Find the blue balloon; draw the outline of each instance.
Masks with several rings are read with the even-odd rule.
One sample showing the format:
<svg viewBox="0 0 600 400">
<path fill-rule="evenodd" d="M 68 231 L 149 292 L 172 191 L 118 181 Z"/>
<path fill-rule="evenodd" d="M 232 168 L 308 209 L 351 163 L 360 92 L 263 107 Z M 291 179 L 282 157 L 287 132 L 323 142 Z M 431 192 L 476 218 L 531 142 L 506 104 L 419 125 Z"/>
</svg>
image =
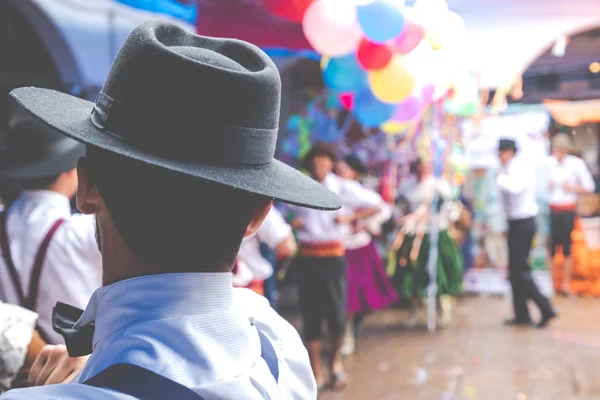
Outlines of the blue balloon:
<svg viewBox="0 0 600 400">
<path fill-rule="evenodd" d="M 358 21 L 366 38 L 375 43 L 384 43 L 398 36 L 401 32 L 404 26 L 404 17 L 400 8 L 395 0 L 377 0 L 369 4 L 358 7 Z"/>
<path fill-rule="evenodd" d="M 367 72 L 359 65 L 356 54 L 352 53 L 345 56 L 333 58 L 330 59 L 323 73 L 323 78 L 326 85 L 331 89 L 342 92 L 352 92 L 360 90 L 368 86 Z"/>
<path fill-rule="evenodd" d="M 368 90 L 363 90 L 355 95 L 354 102 L 354 115 L 360 124 L 369 127 L 377 127 L 391 118 L 395 110 L 395 105 L 381 102 Z"/>
</svg>

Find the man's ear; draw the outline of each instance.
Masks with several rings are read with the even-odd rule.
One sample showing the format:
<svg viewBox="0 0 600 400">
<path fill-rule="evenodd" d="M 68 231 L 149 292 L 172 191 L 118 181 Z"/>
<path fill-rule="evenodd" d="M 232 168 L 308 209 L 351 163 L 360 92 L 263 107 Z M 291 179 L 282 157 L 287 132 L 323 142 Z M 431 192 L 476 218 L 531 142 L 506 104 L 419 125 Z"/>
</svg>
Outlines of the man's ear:
<svg viewBox="0 0 600 400">
<path fill-rule="evenodd" d="M 84 214 L 96 214 L 100 212 L 101 208 L 102 200 L 95 183 L 91 178 L 89 166 L 87 159 L 83 157 L 79 159 L 77 167 L 78 180 L 77 201 L 77 208 Z"/>
<path fill-rule="evenodd" d="M 263 205 L 256 210 L 248 226 L 244 237 L 248 237 L 254 234 L 259 228 L 266 217 L 271 208 L 273 204 L 273 201 L 266 201 Z"/>
</svg>

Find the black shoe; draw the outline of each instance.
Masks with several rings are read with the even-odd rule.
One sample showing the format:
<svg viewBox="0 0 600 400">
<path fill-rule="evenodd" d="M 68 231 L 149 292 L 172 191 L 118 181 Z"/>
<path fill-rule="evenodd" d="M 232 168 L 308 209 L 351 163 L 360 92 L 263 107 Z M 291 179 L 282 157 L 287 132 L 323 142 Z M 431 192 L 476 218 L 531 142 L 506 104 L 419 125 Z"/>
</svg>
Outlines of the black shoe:
<svg viewBox="0 0 600 400">
<path fill-rule="evenodd" d="M 508 326 L 528 326 L 533 325 L 533 321 L 530 319 L 526 319 L 522 320 L 518 319 L 511 319 L 503 321 L 505 322 L 503 323 Z"/>
<path fill-rule="evenodd" d="M 559 316 L 558 315 L 558 314 L 554 312 L 549 313 L 551 314 L 543 315 L 541 320 L 540 321 L 536 326 L 538 328 L 545 328 L 551 320 Z"/>
</svg>

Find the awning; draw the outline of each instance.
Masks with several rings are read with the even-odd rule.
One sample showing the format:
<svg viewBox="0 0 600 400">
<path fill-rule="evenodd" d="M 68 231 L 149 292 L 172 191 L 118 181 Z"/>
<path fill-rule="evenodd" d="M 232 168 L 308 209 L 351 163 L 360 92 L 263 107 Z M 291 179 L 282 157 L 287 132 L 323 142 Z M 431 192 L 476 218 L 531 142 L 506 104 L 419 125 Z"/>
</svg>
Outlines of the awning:
<svg viewBox="0 0 600 400">
<path fill-rule="evenodd" d="M 172 21 L 191 31 L 195 30 L 194 26 L 163 14 L 158 14 L 133 8 L 111 0 L 13 0 L 14 4 L 29 20 L 48 49 L 57 67 L 63 83 L 76 94 L 87 88 L 101 88 L 118 51 L 131 31 L 138 25 L 150 19 L 163 19 Z"/>
<path fill-rule="evenodd" d="M 574 127 L 587 123 L 600 123 L 600 100 L 571 101 L 555 100 L 545 100 L 544 103 L 545 106 L 552 116 L 554 120 L 563 125 Z"/>
</svg>

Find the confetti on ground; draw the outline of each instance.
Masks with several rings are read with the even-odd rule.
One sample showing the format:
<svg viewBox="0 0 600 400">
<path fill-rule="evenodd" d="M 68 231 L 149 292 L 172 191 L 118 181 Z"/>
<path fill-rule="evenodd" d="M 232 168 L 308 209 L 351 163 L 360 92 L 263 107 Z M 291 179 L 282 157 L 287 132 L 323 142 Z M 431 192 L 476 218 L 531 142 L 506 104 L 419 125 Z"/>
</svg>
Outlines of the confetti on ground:
<svg viewBox="0 0 600 400">
<path fill-rule="evenodd" d="M 449 392 L 444 392 L 442 395 L 441 400 L 455 400 L 455 397 L 453 393 Z"/>
<path fill-rule="evenodd" d="M 428 371 L 423 368 L 418 368 L 415 370 L 415 374 L 414 381 L 416 385 L 420 385 L 426 382 L 428 377 Z"/>
<path fill-rule="evenodd" d="M 426 364 L 430 365 L 435 363 L 438 359 L 438 357 L 436 353 L 431 352 L 426 355 L 424 360 Z"/>
<path fill-rule="evenodd" d="M 467 386 L 465 389 L 465 394 L 470 397 L 473 397 L 475 394 L 475 388 L 471 386 Z"/>
<path fill-rule="evenodd" d="M 379 372 L 387 372 L 389 371 L 391 367 L 389 363 L 385 362 L 381 363 L 379 363 L 377 368 Z"/>
</svg>

